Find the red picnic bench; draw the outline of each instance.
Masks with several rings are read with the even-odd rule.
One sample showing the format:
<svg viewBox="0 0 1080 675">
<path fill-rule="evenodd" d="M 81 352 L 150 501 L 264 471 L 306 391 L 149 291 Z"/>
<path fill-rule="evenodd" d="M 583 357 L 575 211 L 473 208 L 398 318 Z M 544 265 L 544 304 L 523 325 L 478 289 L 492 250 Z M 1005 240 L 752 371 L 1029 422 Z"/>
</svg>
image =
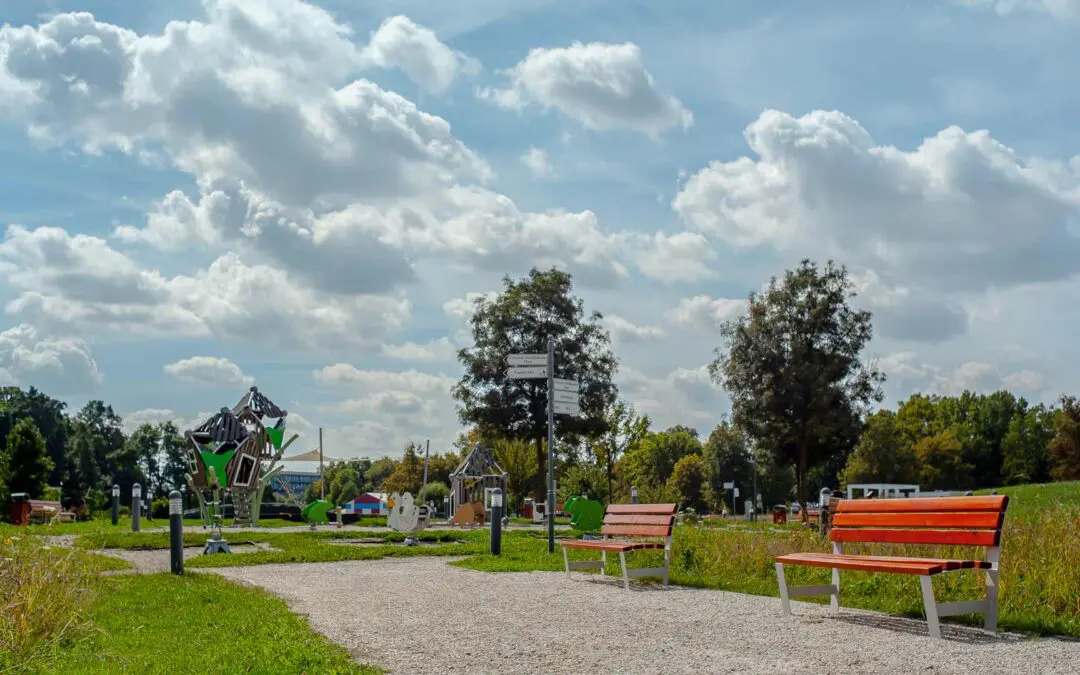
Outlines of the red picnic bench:
<svg viewBox="0 0 1080 675">
<path fill-rule="evenodd" d="M 611 504 L 607 508 L 601 531 L 602 540 L 577 540 L 561 542 L 567 577 L 572 569 L 599 568 L 603 578 L 607 552 L 618 552 L 625 588 L 629 590 L 629 577 L 662 576 L 665 586 L 669 581 L 672 532 L 677 504 Z M 628 569 L 626 562 L 626 552 L 650 549 L 664 549 L 664 566 L 659 568 L 638 568 Z M 601 560 L 569 562 L 567 548 L 597 550 L 601 552 Z"/>
<path fill-rule="evenodd" d="M 919 575 L 930 636 L 941 638 L 939 617 L 982 612 L 986 631 L 996 633 L 997 625 L 1001 531 L 1008 502 L 1008 496 L 966 496 L 962 497 L 871 499 L 843 500 L 838 505 L 830 535 L 834 553 L 795 553 L 775 557 L 775 563 L 783 610 L 790 615 L 790 597 L 829 595 L 832 611 L 839 612 L 840 570 Z M 873 543 L 986 547 L 986 560 L 860 555 L 847 555 L 840 550 L 844 543 Z M 935 600 L 931 577 L 941 573 L 956 570 L 985 570 L 987 598 L 980 600 L 940 603 Z M 832 583 L 827 585 L 788 587 L 784 573 L 785 564 L 832 568 Z"/>
<path fill-rule="evenodd" d="M 59 502 L 54 501 L 30 499 L 28 502 L 30 509 L 29 517 L 31 521 L 52 522 L 52 521 L 63 522 L 73 522 L 75 519 L 75 513 L 64 510 Z"/>
</svg>

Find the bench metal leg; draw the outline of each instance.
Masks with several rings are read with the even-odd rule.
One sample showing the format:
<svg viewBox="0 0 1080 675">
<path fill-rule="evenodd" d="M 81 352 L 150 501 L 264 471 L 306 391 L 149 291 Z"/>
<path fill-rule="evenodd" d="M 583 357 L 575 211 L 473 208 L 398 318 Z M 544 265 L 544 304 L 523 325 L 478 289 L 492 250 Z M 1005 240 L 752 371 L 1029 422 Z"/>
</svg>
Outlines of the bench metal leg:
<svg viewBox="0 0 1080 675">
<path fill-rule="evenodd" d="M 832 570 L 832 584 L 836 592 L 830 595 L 830 605 L 833 612 L 838 614 L 840 609 L 839 602 L 840 578 L 840 571 L 837 567 Z"/>
<path fill-rule="evenodd" d="M 997 630 L 998 599 L 999 589 L 998 581 L 999 573 L 997 569 L 986 570 L 986 590 L 987 594 L 984 617 L 984 630 L 992 634 L 996 634 Z"/>
<path fill-rule="evenodd" d="M 565 547 L 563 547 L 562 551 L 564 559 L 565 570 L 567 579 L 571 579 L 570 566 L 567 551 Z"/>
<path fill-rule="evenodd" d="M 606 556 L 606 551 L 602 551 L 601 554 L 602 555 L 601 560 L 602 565 L 600 569 L 600 573 L 601 579 L 606 579 L 606 563 L 607 565 Z"/>
<path fill-rule="evenodd" d="M 664 550 L 664 564 L 663 583 L 665 586 L 669 584 L 670 560 L 671 554 L 671 546 L 669 541 Z"/>
<path fill-rule="evenodd" d="M 920 581 L 930 637 L 941 638 L 940 624 L 938 614 L 938 607 L 935 598 L 932 582 L 932 577 L 928 576 L 920 576 Z"/>
<path fill-rule="evenodd" d="M 625 552 L 621 551 L 619 553 L 622 572 L 624 583 L 626 590 L 630 589 L 629 575 L 628 574 L 625 556 Z"/>
<path fill-rule="evenodd" d="M 775 566 L 783 611 L 786 615 L 791 615 L 790 601 L 788 591 L 784 570 L 784 565 L 781 563 L 776 563 Z"/>
</svg>

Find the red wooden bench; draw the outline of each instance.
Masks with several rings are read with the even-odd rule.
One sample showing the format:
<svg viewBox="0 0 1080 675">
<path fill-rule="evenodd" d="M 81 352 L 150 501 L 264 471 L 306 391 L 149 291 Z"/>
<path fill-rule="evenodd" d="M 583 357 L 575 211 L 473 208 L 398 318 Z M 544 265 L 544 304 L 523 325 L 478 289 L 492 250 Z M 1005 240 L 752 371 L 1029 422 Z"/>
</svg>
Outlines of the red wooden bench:
<svg viewBox="0 0 1080 675">
<path fill-rule="evenodd" d="M 795 553 L 774 558 L 784 613 L 790 614 L 790 597 L 829 595 L 832 611 L 839 611 L 840 570 L 919 575 L 929 632 L 933 637 L 941 637 L 939 617 L 971 613 L 983 613 L 985 631 L 995 633 L 997 628 L 999 564 L 1001 531 L 1008 502 L 1008 496 L 966 496 L 960 497 L 843 500 L 838 506 L 830 534 L 834 553 Z M 841 549 L 843 543 L 872 543 L 975 546 L 987 548 L 986 560 L 955 560 L 889 556 L 845 555 Z M 959 602 L 936 603 L 931 578 L 937 574 L 956 570 L 985 570 L 987 595 L 985 599 Z M 832 568 L 832 584 L 789 588 L 784 575 L 785 564 Z"/>
<path fill-rule="evenodd" d="M 75 514 L 71 512 L 63 510 L 60 502 L 54 501 L 29 499 L 31 522 L 38 521 L 45 523 L 54 521 L 61 522 L 73 522 L 75 519 Z"/>
<path fill-rule="evenodd" d="M 607 552 L 618 552 L 625 588 L 629 590 L 629 577 L 662 576 L 664 585 L 668 585 L 671 550 L 671 538 L 677 504 L 613 504 L 608 506 L 601 532 L 604 540 L 577 540 L 561 542 L 567 577 L 572 569 L 599 568 L 603 578 Z M 664 566 L 660 568 L 640 568 L 628 569 L 626 562 L 626 552 L 649 549 L 664 549 Z M 570 562 L 567 553 L 568 548 L 596 550 L 601 552 L 601 560 L 580 561 Z"/>
</svg>

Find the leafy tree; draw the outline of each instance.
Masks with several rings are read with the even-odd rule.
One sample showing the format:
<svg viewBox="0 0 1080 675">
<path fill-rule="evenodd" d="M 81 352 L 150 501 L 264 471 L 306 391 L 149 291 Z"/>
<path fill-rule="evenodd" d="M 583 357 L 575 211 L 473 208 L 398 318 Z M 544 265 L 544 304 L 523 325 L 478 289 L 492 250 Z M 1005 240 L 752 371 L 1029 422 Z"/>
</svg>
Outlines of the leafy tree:
<svg viewBox="0 0 1080 675">
<path fill-rule="evenodd" d="M 1031 408 L 1024 412 L 1013 417 L 1001 444 L 1003 458 L 1002 477 L 1006 484 L 1043 483 L 1049 479 L 1050 461 L 1048 450 L 1053 438 L 1056 413 L 1040 404 Z"/>
<path fill-rule="evenodd" d="M 322 483 L 323 479 L 318 479 L 309 484 L 305 491 L 303 499 L 305 504 L 309 504 L 320 499 L 320 496 L 322 492 Z"/>
<path fill-rule="evenodd" d="M 397 492 L 402 493 L 408 491 L 416 497 L 419 493 L 423 478 L 423 459 L 421 455 L 422 447 L 410 441 L 405 446 L 401 460 L 396 462 L 394 470 L 383 482 L 379 489 L 384 492 L 391 493 Z"/>
<path fill-rule="evenodd" d="M 646 494 L 657 496 L 669 493 L 665 489 L 678 461 L 688 455 L 701 453 L 702 446 L 699 440 L 684 428 L 675 428 L 661 432 L 649 433 L 627 451 L 620 462 L 620 473 L 630 485 L 638 487 L 640 500 L 646 501 Z"/>
<path fill-rule="evenodd" d="M 754 468 L 753 461 L 745 435 L 728 421 L 724 420 L 713 429 L 703 447 L 702 455 L 705 465 L 711 495 L 717 502 L 728 503 L 732 500 L 722 484 L 732 481 L 741 488 L 741 494 L 749 494 L 746 488 L 752 485 Z"/>
<path fill-rule="evenodd" d="M 164 480 L 162 472 L 161 451 L 161 432 L 159 427 L 145 422 L 137 428 L 125 442 L 126 454 L 135 458 L 139 471 L 145 479 L 145 485 L 141 486 L 147 499 L 165 495 L 162 486 Z"/>
<path fill-rule="evenodd" d="M 1059 481 L 1080 480 L 1080 400 L 1072 396 L 1062 396 L 1061 401 L 1061 408 L 1055 420 L 1054 436 L 1049 445 L 1048 452 L 1053 465 L 1050 472 L 1053 479 Z"/>
<path fill-rule="evenodd" d="M 858 438 L 860 416 L 872 401 L 880 401 L 883 375 L 860 360 L 860 353 L 873 336 L 869 312 L 853 310 L 848 301 L 855 296 L 845 268 L 829 262 L 823 271 L 806 259 L 798 268 L 788 271 L 780 282 L 774 276 L 764 294 L 750 294 L 746 316 L 726 322 L 720 331 L 726 345 L 716 350 L 716 359 L 708 366 L 712 377 L 726 389 L 732 401 L 732 420 L 761 446 L 770 449 L 780 464 L 795 464 L 799 502 L 805 515 L 807 469 L 843 447 L 852 447 Z"/>
<path fill-rule="evenodd" d="M 396 464 L 394 460 L 389 458 L 381 458 L 373 462 L 366 473 L 363 488 L 366 491 L 372 491 L 381 489 L 380 487 L 395 470 Z"/>
<path fill-rule="evenodd" d="M 45 441 L 48 455 L 54 464 L 48 479 L 50 484 L 58 485 L 65 475 L 65 456 L 68 434 L 68 419 L 65 414 L 66 403 L 52 398 L 30 386 L 25 392 L 17 387 L 0 387 L 0 447 L 4 447 L 5 440 L 16 422 L 25 417 L 32 419 Z"/>
<path fill-rule="evenodd" d="M 445 497 L 449 497 L 450 489 L 446 483 L 439 481 L 434 482 L 428 482 L 423 492 L 425 502 L 434 504 L 437 508 L 442 506 Z M 420 499 L 418 494 L 417 499 Z"/>
<path fill-rule="evenodd" d="M 890 483 L 917 483 L 919 478 L 918 460 L 911 444 L 905 439 L 898 426 L 896 413 L 888 410 L 879 410 L 868 418 L 862 435 L 842 474 L 842 485 L 871 482 Z"/>
<path fill-rule="evenodd" d="M 604 500 L 606 496 L 606 473 L 603 467 L 592 463 L 579 463 L 561 469 L 558 485 L 558 500 L 565 502 L 570 496 L 587 496 L 592 499 Z"/>
<path fill-rule="evenodd" d="M 172 421 L 159 423 L 158 429 L 161 439 L 162 456 L 161 479 L 166 490 L 179 489 L 186 484 L 185 474 L 189 471 L 186 449 L 186 440 Z M 270 490 L 265 492 L 269 496 Z"/>
<path fill-rule="evenodd" d="M 72 431 L 69 437 L 68 466 L 68 474 L 67 483 L 70 493 L 82 496 L 82 501 L 92 507 L 92 502 L 88 502 L 86 496 L 91 490 L 101 489 L 100 463 L 96 455 L 97 445 L 91 432 L 85 424 L 76 421 L 72 423 Z"/>
<path fill-rule="evenodd" d="M 682 457 L 675 465 L 669 480 L 669 488 L 679 496 L 679 503 L 684 508 L 691 508 L 700 513 L 706 511 L 708 507 L 710 489 L 707 477 L 706 465 L 702 455 L 695 453 Z"/>
<path fill-rule="evenodd" d="M 538 468 L 537 459 L 528 442 L 518 439 L 497 438 L 491 444 L 493 458 L 507 475 L 507 499 L 508 511 L 519 507 L 535 479 Z M 565 477 L 560 483 L 560 487 L 565 481 Z"/>
<path fill-rule="evenodd" d="M 963 447 L 953 431 L 949 429 L 921 439 L 913 447 L 920 464 L 919 483 L 921 487 L 932 490 L 961 490 L 971 488 L 972 465 L 965 461 Z"/>
<path fill-rule="evenodd" d="M 7 490 L 11 493 L 26 492 L 33 498 L 40 498 L 48 486 L 48 478 L 53 468 L 53 463 L 48 454 L 44 439 L 31 418 L 26 417 L 15 423 L 6 439 L 6 446 L 0 460 L 0 465 L 4 466 L 3 473 L 6 477 Z"/>
<path fill-rule="evenodd" d="M 578 416 L 556 415 L 554 431 L 556 438 L 571 442 L 581 437 L 594 438 L 608 431 L 609 422 L 604 413 L 615 403 L 617 392 L 612 380 L 617 368 L 617 361 L 610 348 L 610 337 L 601 323 L 602 315 L 595 312 L 586 318 L 583 301 L 573 294 L 571 275 L 554 268 L 542 272 L 534 268 L 526 278 L 520 280 L 504 277 L 504 291 L 495 299 L 479 298 L 471 322 L 474 346 L 460 350 L 458 356 L 466 372 L 453 390 L 462 424 L 476 424 L 484 434 L 498 433 L 534 443 L 538 468 L 535 490 L 538 498 L 543 498 L 546 461 L 542 445 L 547 431 L 547 384 L 545 380 L 515 380 L 507 377 L 507 356 L 514 353 L 546 353 L 548 338 L 554 340 L 556 377 L 580 380 L 582 414 Z"/>
<path fill-rule="evenodd" d="M 650 421 L 647 415 L 638 416 L 632 405 L 617 399 L 607 411 L 608 429 L 593 445 L 595 455 L 605 468 L 607 487 L 605 500 L 609 503 L 614 502 L 613 481 L 614 465 L 625 452 L 627 448 L 635 444 L 649 432 Z"/>
<path fill-rule="evenodd" d="M 335 496 L 334 503 L 340 506 L 360 496 L 361 490 L 354 480 L 348 479 L 337 492 Z"/>
</svg>

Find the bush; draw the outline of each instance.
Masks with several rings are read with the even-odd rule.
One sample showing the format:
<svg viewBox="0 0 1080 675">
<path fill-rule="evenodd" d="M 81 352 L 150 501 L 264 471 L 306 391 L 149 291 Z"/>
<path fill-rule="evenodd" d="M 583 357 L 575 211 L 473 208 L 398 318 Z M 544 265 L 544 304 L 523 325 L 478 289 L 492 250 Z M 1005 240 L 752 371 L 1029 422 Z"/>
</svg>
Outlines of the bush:
<svg viewBox="0 0 1080 675">
<path fill-rule="evenodd" d="M 156 518 L 167 519 L 169 516 L 169 505 L 167 497 L 159 497 L 152 500 L 151 507 L 151 514 L 152 518 Z"/>
<path fill-rule="evenodd" d="M 83 608 L 88 605 L 91 574 L 80 562 L 79 551 L 58 549 L 39 544 L 32 538 L 11 537 L 0 541 L 0 670 L 28 672 L 27 665 L 84 624 Z"/>
<path fill-rule="evenodd" d="M 131 517 L 131 511 L 129 506 L 120 506 L 118 511 L 120 518 L 127 517 Z"/>
</svg>

